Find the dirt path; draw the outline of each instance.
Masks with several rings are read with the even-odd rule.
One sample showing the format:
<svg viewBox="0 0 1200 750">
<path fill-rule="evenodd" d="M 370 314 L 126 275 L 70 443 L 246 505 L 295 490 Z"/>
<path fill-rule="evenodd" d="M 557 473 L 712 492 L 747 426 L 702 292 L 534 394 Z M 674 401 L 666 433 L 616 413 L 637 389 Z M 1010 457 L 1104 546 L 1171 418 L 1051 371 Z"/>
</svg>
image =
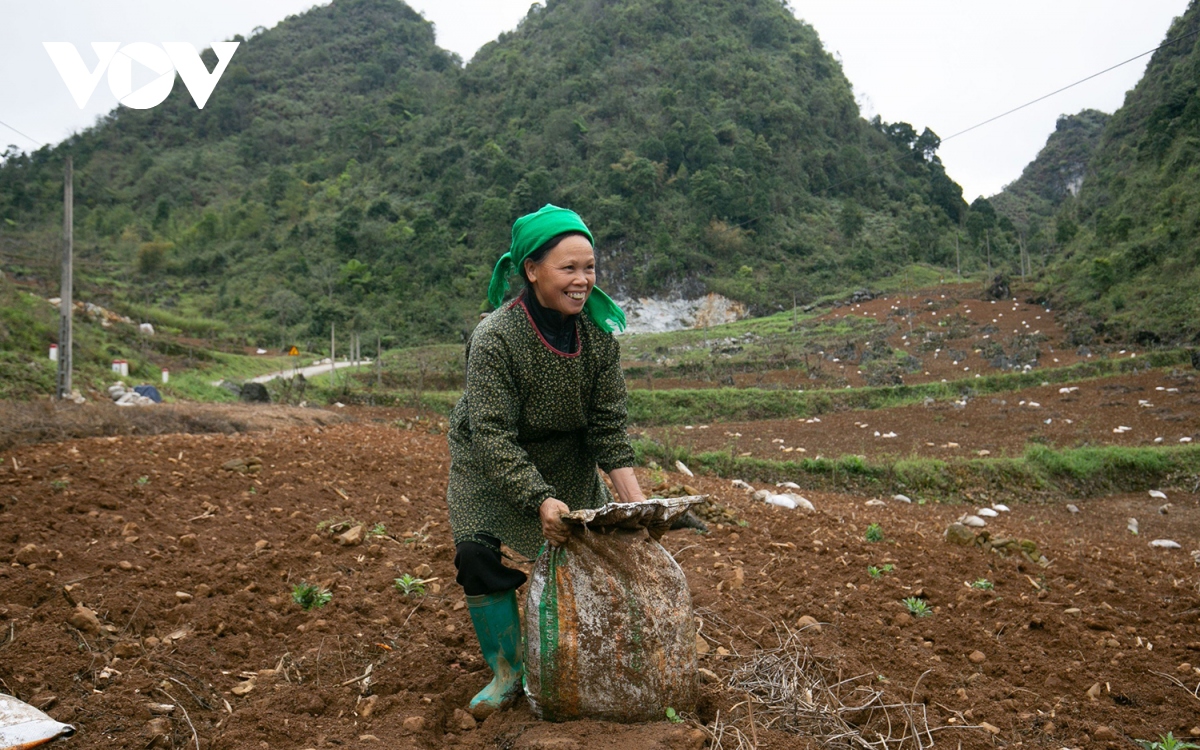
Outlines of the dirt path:
<svg viewBox="0 0 1200 750">
<path fill-rule="evenodd" d="M 0 579 L 0 688 L 80 727 L 70 746 L 146 748 L 159 730 L 169 734 L 161 746 L 188 747 L 193 723 L 203 748 L 461 747 L 576 748 L 701 747 L 704 735 L 690 725 L 540 724 L 523 707 L 469 728 L 454 713 L 488 680 L 454 574 L 444 498 L 447 455 L 443 434 L 396 428 L 389 415 L 361 412 L 359 423 L 251 434 L 87 439 L 15 449 L 0 455 Z M 688 479 L 746 524 L 714 524 L 710 535 L 674 532 L 665 541 L 687 573 L 708 649 L 700 663 L 722 680 L 804 614 L 825 624 L 801 638 L 847 677 L 862 675 L 892 698 L 921 702 L 942 746 L 1119 747 L 1129 737 L 1200 734 L 1200 701 L 1162 674 L 1196 687 L 1200 662 L 1200 573 L 1188 551 L 1200 548 L 1200 497 L 1165 487 L 1171 506 L 1143 494 L 1082 501 L 1075 515 L 1060 505 L 1017 505 L 990 524 L 993 534 L 1033 540 L 1050 565 L 944 543 L 941 530 L 970 507 L 897 504 L 867 506 L 866 498 L 820 493 L 809 495 L 818 512 L 806 516 L 765 505 L 717 478 Z M 748 732 L 743 696 L 706 681 L 698 721 L 733 721 Z M 346 520 L 385 525 L 387 535 L 345 547 L 317 530 L 319 523 Z M 326 607 L 304 613 L 290 598 L 290 587 L 301 580 L 328 586 L 334 597 Z M 435 579 L 424 598 L 404 599 L 390 583 L 404 572 Z M 758 729 L 759 748 L 804 747 L 803 740 L 777 730 Z M 912 619 L 900 602 L 907 596 L 924 597 L 933 614 Z M 872 544 L 863 538 L 868 523 L 880 523 L 885 540 Z M 1181 550 L 1151 549 L 1149 539 L 1176 538 Z M 72 601 L 92 609 L 98 620 L 73 619 Z M 221 468 L 234 458 L 260 470 L 246 474 Z M 157 723 L 151 703 L 181 707 Z M 1125 531 L 1128 517 L 1139 518 L 1140 536 Z M 891 564 L 876 580 L 867 569 Z M 969 587 L 983 578 L 992 589 Z"/>
</svg>

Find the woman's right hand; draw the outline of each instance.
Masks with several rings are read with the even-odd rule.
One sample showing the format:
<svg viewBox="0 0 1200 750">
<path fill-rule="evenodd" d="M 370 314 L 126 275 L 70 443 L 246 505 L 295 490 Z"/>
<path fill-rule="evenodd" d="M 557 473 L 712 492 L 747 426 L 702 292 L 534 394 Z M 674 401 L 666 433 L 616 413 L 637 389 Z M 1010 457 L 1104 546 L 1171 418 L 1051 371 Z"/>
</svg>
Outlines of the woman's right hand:
<svg viewBox="0 0 1200 750">
<path fill-rule="evenodd" d="M 552 547 L 559 547 L 566 543 L 570 535 L 570 531 L 567 525 L 561 520 L 561 516 L 570 512 L 569 507 L 561 501 L 554 498 L 548 498 L 540 505 L 539 514 L 543 535 Z"/>
</svg>

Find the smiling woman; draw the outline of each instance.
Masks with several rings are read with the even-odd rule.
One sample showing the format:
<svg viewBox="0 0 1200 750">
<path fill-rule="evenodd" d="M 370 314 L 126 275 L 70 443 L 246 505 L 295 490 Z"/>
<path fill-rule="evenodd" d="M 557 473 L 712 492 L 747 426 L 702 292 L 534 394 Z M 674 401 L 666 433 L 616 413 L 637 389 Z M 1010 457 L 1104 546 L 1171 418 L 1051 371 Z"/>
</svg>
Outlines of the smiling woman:
<svg viewBox="0 0 1200 750">
<path fill-rule="evenodd" d="M 559 517 L 568 511 L 600 507 L 613 498 L 596 469 L 607 472 L 621 502 L 644 500 L 633 471 L 634 455 L 625 431 L 626 391 L 619 363 L 619 346 L 611 331 L 624 329 L 624 313 L 595 284 L 595 258 L 590 231 L 575 212 L 549 205 L 514 222 L 510 250 L 498 261 L 489 289 L 489 301 L 499 308 L 478 325 L 467 345 L 467 377 L 463 395 L 451 414 L 448 438 L 451 456 L 447 497 L 456 547 L 457 580 L 463 587 L 484 657 L 495 677 L 469 704 L 477 719 L 509 703 L 520 691 L 523 659 L 516 591 L 526 580 L 525 573 L 502 564 L 501 544 L 532 558 L 546 542 L 554 546 L 565 544 L 570 533 Z M 519 268 L 527 284 L 514 301 L 502 305 L 509 278 Z"/>
</svg>

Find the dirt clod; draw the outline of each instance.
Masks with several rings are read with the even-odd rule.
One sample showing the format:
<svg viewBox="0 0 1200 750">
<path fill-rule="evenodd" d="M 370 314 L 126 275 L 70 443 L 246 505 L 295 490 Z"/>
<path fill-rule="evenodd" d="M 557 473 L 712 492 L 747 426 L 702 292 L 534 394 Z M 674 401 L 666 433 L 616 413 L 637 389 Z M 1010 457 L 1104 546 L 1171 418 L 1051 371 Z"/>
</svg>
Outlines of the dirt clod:
<svg viewBox="0 0 1200 750">
<path fill-rule="evenodd" d="M 159 717 L 151 720 L 144 725 L 143 730 L 143 735 L 148 738 L 152 746 L 159 744 L 165 744 L 169 743 L 169 735 L 171 731 L 171 724 L 170 720 L 164 717 Z"/>
<path fill-rule="evenodd" d="M 353 546 L 361 543 L 364 536 L 364 526 L 360 524 L 352 527 L 338 536 L 337 539 L 339 543 L 344 546 Z"/>
<path fill-rule="evenodd" d="M 959 545 L 968 546 L 974 543 L 975 535 L 973 531 L 962 523 L 957 522 L 948 526 L 944 533 L 944 538 L 950 543 Z"/>
<path fill-rule="evenodd" d="M 456 729 L 464 732 L 474 730 L 477 725 L 475 718 L 468 712 L 462 709 L 455 709 L 453 716 L 453 724 Z"/>
<path fill-rule="evenodd" d="M 361 700 L 357 709 L 358 715 L 364 719 L 370 718 L 376 710 L 379 700 L 379 696 L 375 695 L 371 695 Z"/>
<path fill-rule="evenodd" d="M 92 610 L 80 604 L 76 606 L 68 620 L 68 624 L 86 634 L 93 635 L 98 635 L 101 630 L 101 625 L 96 613 Z"/>
<path fill-rule="evenodd" d="M 41 549 L 35 544 L 30 543 L 25 545 L 13 556 L 12 561 L 24 566 L 29 566 L 46 561 L 49 557 L 46 551 Z"/>
</svg>

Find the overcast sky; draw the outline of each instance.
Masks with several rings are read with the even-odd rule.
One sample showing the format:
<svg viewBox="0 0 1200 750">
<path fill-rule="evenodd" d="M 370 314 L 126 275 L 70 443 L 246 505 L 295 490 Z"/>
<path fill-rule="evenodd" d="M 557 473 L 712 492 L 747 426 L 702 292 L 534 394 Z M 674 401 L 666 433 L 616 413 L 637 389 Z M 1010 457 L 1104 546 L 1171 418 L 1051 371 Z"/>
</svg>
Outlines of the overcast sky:
<svg viewBox="0 0 1200 750">
<path fill-rule="evenodd" d="M 902 120 L 947 136 L 1159 45 L 1173 17 L 1184 13 L 1188 0 L 1007 0 L 1001 3 L 960 0 L 927 0 L 916 5 L 878 0 L 791 0 L 797 16 L 815 26 L 827 49 L 839 57 L 867 118 L 878 114 L 888 121 Z M 96 64 L 90 41 L 151 42 L 190 41 L 200 48 L 261 26 L 269 27 L 314 5 L 310 0 L 108 0 L 43 0 L 8 5 L 0 32 L 0 123 L 0 142 L 27 149 L 62 140 L 117 104 L 103 79 L 85 109 L 79 110 L 42 45 L 45 40 L 75 42 L 88 66 Z M 1016 178 L 1045 142 L 1059 114 L 1094 108 L 1112 113 L 1144 72 L 1146 57 L 945 144 L 940 153 L 950 176 L 963 185 L 966 199 L 994 193 Z M 436 24 L 439 44 L 469 60 L 480 46 L 515 26 L 531 5 L 529 0 L 413 0 L 409 3 Z"/>
</svg>

